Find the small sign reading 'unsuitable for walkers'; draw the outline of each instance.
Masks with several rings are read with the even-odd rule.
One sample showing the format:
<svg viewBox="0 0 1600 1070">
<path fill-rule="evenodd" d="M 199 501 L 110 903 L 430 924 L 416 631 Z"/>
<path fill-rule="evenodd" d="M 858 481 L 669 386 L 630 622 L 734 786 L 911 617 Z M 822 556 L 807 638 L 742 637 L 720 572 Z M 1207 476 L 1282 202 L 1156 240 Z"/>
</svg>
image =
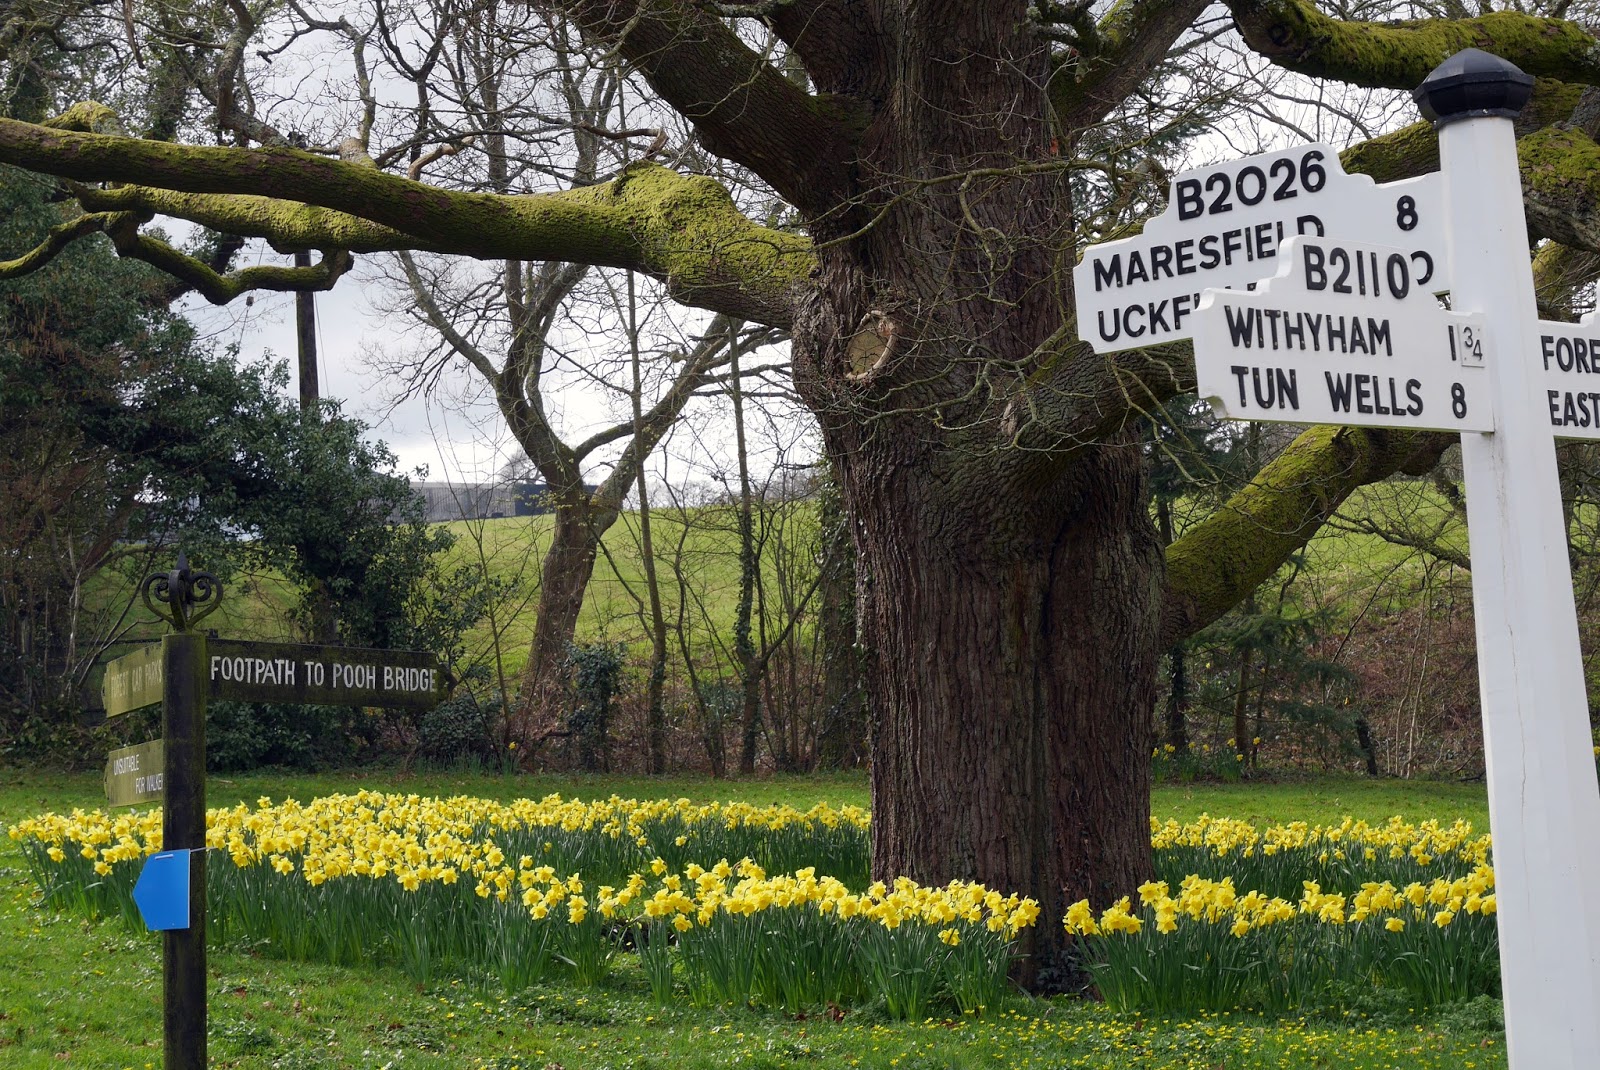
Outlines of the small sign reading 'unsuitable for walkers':
<svg viewBox="0 0 1600 1070">
<path fill-rule="evenodd" d="M 157 740 L 111 751 L 105 767 L 104 782 L 109 806 L 124 806 L 162 800 L 164 795 L 164 740 Z"/>
</svg>

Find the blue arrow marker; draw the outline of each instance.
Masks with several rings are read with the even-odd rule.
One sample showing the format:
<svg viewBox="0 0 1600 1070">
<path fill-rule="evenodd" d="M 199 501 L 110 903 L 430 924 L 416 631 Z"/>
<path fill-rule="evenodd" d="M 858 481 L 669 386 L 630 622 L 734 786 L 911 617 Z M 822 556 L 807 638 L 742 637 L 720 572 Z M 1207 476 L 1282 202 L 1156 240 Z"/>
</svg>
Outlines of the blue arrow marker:
<svg viewBox="0 0 1600 1070">
<path fill-rule="evenodd" d="M 154 931 L 186 929 L 190 927 L 190 850 L 159 852 L 148 857 L 133 890 L 133 898 L 148 929 Z"/>
</svg>

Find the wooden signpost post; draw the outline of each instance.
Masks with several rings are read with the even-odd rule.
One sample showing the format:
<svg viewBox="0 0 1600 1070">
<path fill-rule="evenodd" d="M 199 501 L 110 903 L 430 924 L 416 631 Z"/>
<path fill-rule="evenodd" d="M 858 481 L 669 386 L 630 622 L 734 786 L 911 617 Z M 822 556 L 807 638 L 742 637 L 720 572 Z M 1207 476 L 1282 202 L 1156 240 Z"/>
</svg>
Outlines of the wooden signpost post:
<svg viewBox="0 0 1600 1070">
<path fill-rule="evenodd" d="M 1390 186 L 1362 185 L 1336 171 L 1332 149 L 1309 146 L 1186 173 L 1173 182 L 1172 204 L 1139 237 L 1089 248 L 1075 276 L 1081 336 L 1103 352 L 1192 337 L 1200 395 L 1227 418 L 1460 431 L 1466 492 L 1509 1065 L 1515 1070 L 1585 1070 L 1600 1065 L 1600 922 L 1587 899 L 1600 884 L 1600 805 L 1553 438 L 1600 438 L 1600 325 L 1545 323 L 1537 319 L 1512 120 L 1528 100 L 1534 79 L 1499 58 L 1471 48 L 1444 61 L 1413 95 L 1440 136 L 1441 172 Z M 1281 201 L 1263 192 L 1277 174 Z M 1448 291 L 1448 312 L 1434 297 Z"/>
<path fill-rule="evenodd" d="M 208 699 L 429 709 L 439 701 L 443 680 L 433 653 L 207 639 L 193 627 L 219 604 L 223 587 L 212 574 L 192 570 L 180 552 L 175 570 L 147 577 L 141 590 L 146 605 L 173 628 L 162 640 L 108 664 L 103 689 L 108 717 L 160 702 L 162 706 L 162 739 L 112 752 L 107 762 L 106 789 L 111 805 L 132 805 L 158 799 L 163 801 L 163 851 L 148 857 L 133 894 L 148 928 L 163 932 L 164 1070 L 205 1070 L 207 1029 L 205 928 L 205 718 Z"/>
</svg>

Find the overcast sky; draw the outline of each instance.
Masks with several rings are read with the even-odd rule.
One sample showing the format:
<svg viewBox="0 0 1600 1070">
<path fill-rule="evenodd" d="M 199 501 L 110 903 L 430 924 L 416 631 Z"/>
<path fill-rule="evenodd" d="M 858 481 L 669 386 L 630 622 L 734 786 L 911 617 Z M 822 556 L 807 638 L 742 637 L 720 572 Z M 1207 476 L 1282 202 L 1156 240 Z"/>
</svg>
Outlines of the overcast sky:
<svg viewBox="0 0 1600 1070">
<path fill-rule="evenodd" d="M 342 401 L 345 414 L 363 419 L 398 458 L 400 471 L 415 479 L 414 470 L 426 466 L 428 479 L 470 483 L 490 478 L 519 452 L 476 374 L 459 367 L 445 376 L 434 396 L 397 400 L 399 383 L 373 368 L 367 356 L 375 350 L 416 350 L 429 335 L 382 308 L 387 292 L 375 264 L 359 265 L 329 292 L 315 294 L 321 396 Z M 182 309 L 219 348 L 237 344 L 241 363 L 270 356 L 288 363 L 291 395 L 298 393 L 294 295 L 258 292 L 249 304 L 242 298 L 220 308 L 191 297 Z M 729 483 L 735 458 L 731 419 L 726 399 L 698 399 L 649 465 L 653 483 Z M 768 478 L 775 464 L 804 465 L 818 454 L 809 417 L 800 416 L 793 404 L 756 397 L 748 423 L 755 480 Z M 570 443 L 626 415 L 616 394 L 599 388 L 570 366 L 546 376 L 547 409 L 558 430 Z M 251 242 L 240 255 L 237 267 L 291 263 L 261 242 Z M 589 479 L 603 478 L 610 456 L 598 452 L 586 469 Z M 596 336 L 587 345 L 616 346 L 618 339 Z M 581 362 L 583 342 L 564 350 Z M 763 354 L 760 361 L 767 365 L 787 355 Z"/>
</svg>

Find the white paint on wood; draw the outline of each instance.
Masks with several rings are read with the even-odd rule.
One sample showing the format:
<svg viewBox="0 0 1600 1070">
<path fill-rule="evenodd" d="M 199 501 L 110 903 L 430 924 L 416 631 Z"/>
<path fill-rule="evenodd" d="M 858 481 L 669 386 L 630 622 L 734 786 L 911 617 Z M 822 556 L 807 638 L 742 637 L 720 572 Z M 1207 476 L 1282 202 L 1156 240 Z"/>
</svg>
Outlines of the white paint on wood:
<svg viewBox="0 0 1600 1070">
<path fill-rule="evenodd" d="M 1600 1062 L 1600 928 L 1592 900 L 1600 883 L 1600 806 L 1566 537 L 1547 402 L 1542 392 L 1540 342 L 1513 124 L 1507 118 L 1481 117 L 1452 121 L 1440 131 L 1455 310 L 1484 314 L 1492 356 L 1487 370 L 1496 399 L 1496 432 L 1462 436 L 1498 915 L 1499 946 L 1510 1066 L 1515 1070 L 1593 1070 Z"/>
<path fill-rule="evenodd" d="M 1433 266 L 1419 275 L 1419 285 L 1435 293 L 1449 288 L 1441 207 L 1442 180 L 1438 172 L 1380 186 L 1368 176 L 1345 174 L 1335 149 L 1314 143 L 1183 172 L 1171 182 L 1167 209 L 1146 223 L 1141 235 L 1090 246 L 1073 272 L 1079 335 L 1102 353 L 1192 338 L 1194 316 L 1205 288 L 1242 289 L 1277 272 L 1279 246 L 1298 235 L 1396 247 Z"/>
<path fill-rule="evenodd" d="M 1448 312 L 1426 287 L 1418 286 L 1419 259 L 1403 250 L 1337 239 L 1292 238 L 1281 247 L 1277 275 L 1251 290 L 1206 290 L 1195 318 L 1194 345 L 1198 395 L 1209 401 L 1219 416 L 1244 420 L 1486 432 L 1494 427 L 1481 318 Z"/>
</svg>

